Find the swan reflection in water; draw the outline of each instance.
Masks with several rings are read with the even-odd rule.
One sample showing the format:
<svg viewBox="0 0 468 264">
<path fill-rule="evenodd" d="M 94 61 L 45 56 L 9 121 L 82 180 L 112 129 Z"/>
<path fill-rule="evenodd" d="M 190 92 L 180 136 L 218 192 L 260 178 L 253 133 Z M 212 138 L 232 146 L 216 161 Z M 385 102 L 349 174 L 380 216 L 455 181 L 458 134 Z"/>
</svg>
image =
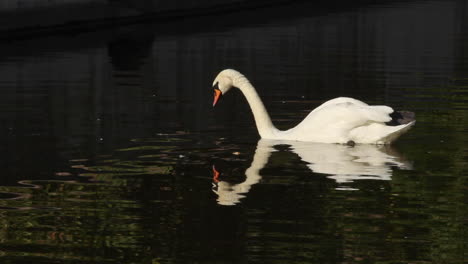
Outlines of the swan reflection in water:
<svg viewBox="0 0 468 264">
<path fill-rule="evenodd" d="M 278 151 L 273 146 L 282 145 L 289 145 L 292 152 L 297 154 L 302 160 L 307 163 L 307 167 L 314 173 L 326 174 L 328 178 L 335 180 L 339 184 L 347 183 L 357 180 L 367 179 L 378 180 L 391 180 L 392 172 L 392 168 L 396 168 L 407 170 L 412 168 L 411 164 L 403 158 L 388 145 L 372 145 L 366 144 L 351 146 L 346 145 L 302 142 L 260 139 L 257 146 L 251 165 L 245 172 L 246 180 L 237 184 L 233 184 L 219 179 L 219 172 L 213 166 L 213 191 L 218 195 L 217 202 L 221 205 L 236 205 L 249 192 L 253 185 L 259 182 L 263 177 L 258 173 L 265 167 L 272 152 Z M 343 186 L 337 189 L 351 189 Z"/>
</svg>

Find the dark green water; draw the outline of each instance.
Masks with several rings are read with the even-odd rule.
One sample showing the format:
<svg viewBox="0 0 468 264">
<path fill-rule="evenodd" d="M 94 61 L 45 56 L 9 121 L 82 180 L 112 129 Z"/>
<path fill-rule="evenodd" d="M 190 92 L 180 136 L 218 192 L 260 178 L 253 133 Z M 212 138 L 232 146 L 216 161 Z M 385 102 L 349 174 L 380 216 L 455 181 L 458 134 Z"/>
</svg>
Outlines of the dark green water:
<svg viewBox="0 0 468 264">
<path fill-rule="evenodd" d="M 145 25 L 110 31 L 11 42 L 0 44 L 0 263 L 455 263 L 468 263 L 468 30 L 468 1 L 409 1 L 391 5 L 379 5 L 348 9 L 311 11 L 308 5 L 231 14 L 162 25 Z M 258 89 L 275 123 L 283 129 L 295 125 L 312 109 L 325 100 L 338 96 L 351 96 L 373 104 L 383 104 L 416 112 L 417 125 L 391 147 L 331 145 L 260 141 L 248 106 L 239 92 L 231 92 L 213 110 L 211 84 L 218 71 L 230 66 L 244 73 Z M 213 167 L 221 174 L 214 180 Z M 281 14 L 285 9 L 293 15 Z"/>
</svg>

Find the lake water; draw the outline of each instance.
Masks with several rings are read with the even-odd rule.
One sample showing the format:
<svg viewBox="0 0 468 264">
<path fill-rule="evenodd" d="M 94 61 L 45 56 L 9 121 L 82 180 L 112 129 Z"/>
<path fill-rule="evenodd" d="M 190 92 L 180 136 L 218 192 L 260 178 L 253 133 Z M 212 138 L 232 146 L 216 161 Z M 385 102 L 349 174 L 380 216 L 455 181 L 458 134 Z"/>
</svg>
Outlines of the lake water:
<svg viewBox="0 0 468 264">
<path fill-rule="evenodd" d="M 77 35 L 67 35 L 0 43 L 0 263 L 455 263 L 468 263 L 468 1 L 449 1 L 403 1 L 391 4 L 334 9 L 301 4 L 153 25 L 144 25 Z M 260 141 L 249 108 L 240 92 L 234 91 L 225 96 L 216 108 L 212 108 L 212 82 L 219 70 L 230 67 L 243 72 L 257 88 L 277 127 L 284 128 L 294 126 L 312 109 L 327 99 L 339 96 L 351 96 L 373 104 L 381 104 L 416 112 L 417 125 L 391 146 L 348 146 L 306 143 Z"/>
</svg>

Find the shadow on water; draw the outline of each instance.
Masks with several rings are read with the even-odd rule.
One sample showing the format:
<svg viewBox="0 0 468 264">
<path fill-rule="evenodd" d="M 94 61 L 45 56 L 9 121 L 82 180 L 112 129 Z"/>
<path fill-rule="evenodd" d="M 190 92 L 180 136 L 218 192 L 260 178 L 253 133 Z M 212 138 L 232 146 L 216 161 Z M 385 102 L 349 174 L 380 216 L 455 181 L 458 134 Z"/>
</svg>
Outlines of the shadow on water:
<svg viewBox="0 0 468 264">
<path fill-rule="evenodd" d="M 0 51 L 0 167 L 0 260 L 7 263 L 248 263 L 461 263 L 466 262 L 467 176 L 467 107 L 468 67 L 466 1 L 407 2 L 394 5 L 381 5 L 308 15 L 300 5 L 295 7 L 303 16 L 242 22 L 232 13 L 225 24 L 193 23 L 177 33 L 184 26 L 145 25 L 98 32 L 2 43 Z M 282 129 L 293 126 L 322 101 L 337 96 L 351 96 L 373 104 L 384 104 L 417 112 L 417 125 L 392 147 L 327 145 L 259 141 L 249 109 L 241 95 L 233 91 L 214 111 L 211 106 L 211 83 L 218 70 L 231 66 L 246 74 L 259 91 L 275 123 Z M 213 172 L 222 173 L 213 180 Z"/>
</svg>

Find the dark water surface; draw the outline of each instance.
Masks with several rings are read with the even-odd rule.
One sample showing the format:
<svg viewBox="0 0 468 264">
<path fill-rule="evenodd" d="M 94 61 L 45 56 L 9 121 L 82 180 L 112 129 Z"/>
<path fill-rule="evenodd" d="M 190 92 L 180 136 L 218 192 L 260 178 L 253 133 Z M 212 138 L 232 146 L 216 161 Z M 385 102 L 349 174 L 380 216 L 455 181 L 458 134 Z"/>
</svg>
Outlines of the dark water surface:
<svg viewBox="0 0 468 264">
<path fill-rule="evenodd" d="M 314 10 L 309 4 L 216 16 L 170 24 L 148 25 L 77 35 L 48 37 L 0 44 L 0 172 L 0 263 L 464 263 L 468 263 L 468 1 L 411 1 L 341 10 Z M 260 141 L 248 106 L 238 90 L 229 94 L 213 110 L 211 83 L 218 72 L 228 66 L 243 72 L 257 88 L 277 125 L 282 129 L 293 126 L 322 101 L 338 96 L 351 96 L 373 104 L 384 104 L 417 112 L 417 125 L 391 147 L 331 145 Z M 284 10 L 291 12 L 291 16 L 280 14 Z M 214 180 L 214 168 L 220 175 Z"/>
</svg>

